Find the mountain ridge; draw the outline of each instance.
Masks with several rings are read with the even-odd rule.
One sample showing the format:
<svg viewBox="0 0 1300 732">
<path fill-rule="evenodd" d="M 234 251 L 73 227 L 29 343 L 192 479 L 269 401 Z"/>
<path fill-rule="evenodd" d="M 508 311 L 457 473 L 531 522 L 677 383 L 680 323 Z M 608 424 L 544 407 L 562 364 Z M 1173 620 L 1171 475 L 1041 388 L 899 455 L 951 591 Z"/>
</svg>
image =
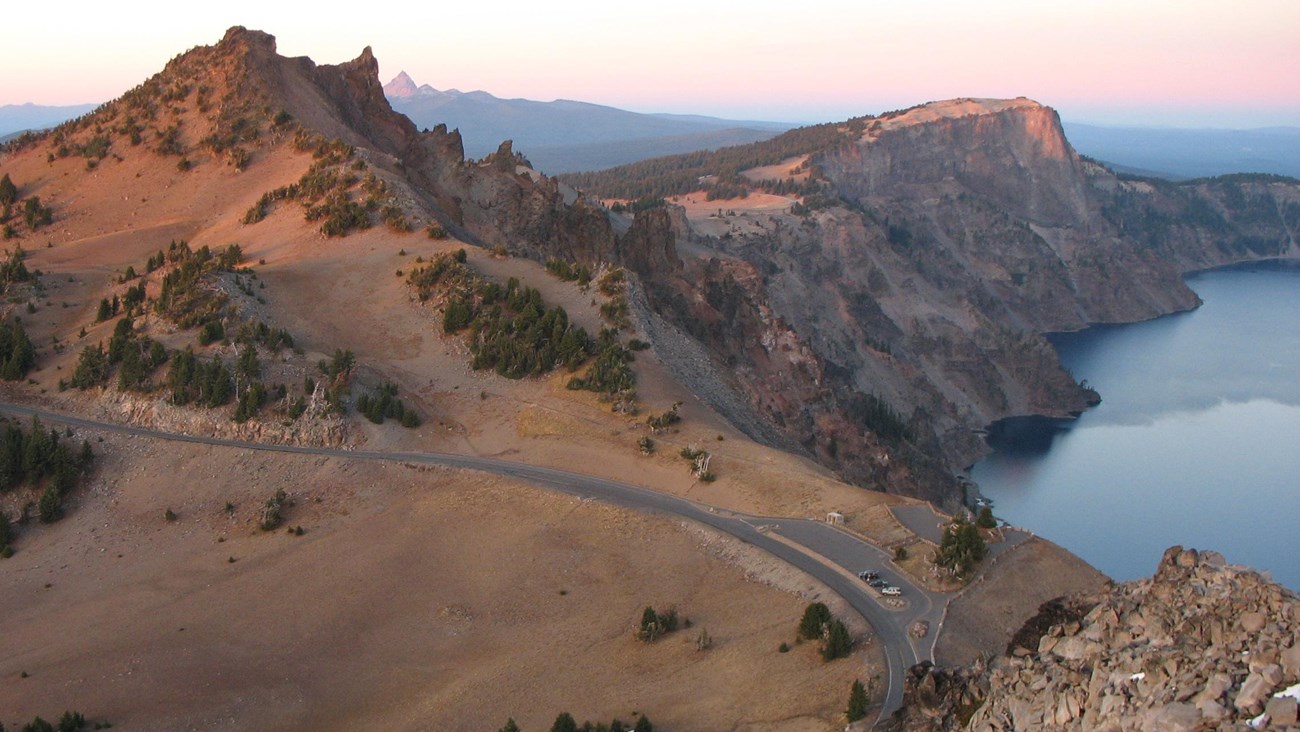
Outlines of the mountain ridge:
<svg viewBox="0 0 1300 732">
<path fill-rule="evenodd" d="M 675 152 L 750 141 L 774 134 L 789 127 L 781 123 L 729 120 L 693 115 L 641 114 L 599 104 L 565 99 L 542 102 L 519 98 L 503 99 L 484 91 L 437 90 L 427 84 L 419 86 L 403 71 L 384 87 L 395 110 L 407 115 L 420 127 L 431 128 L 439 124 L 461 131 L 467 156 L 484 157 L 508 139 L 544 172 L 556 173 L 574 169 L 575 162 L 566 156 L 567 148 L 585 146 L 584 164 L 605 167 L 629 161 L 629 153 L 614 144 L 649 145 Z"/>
</svg>

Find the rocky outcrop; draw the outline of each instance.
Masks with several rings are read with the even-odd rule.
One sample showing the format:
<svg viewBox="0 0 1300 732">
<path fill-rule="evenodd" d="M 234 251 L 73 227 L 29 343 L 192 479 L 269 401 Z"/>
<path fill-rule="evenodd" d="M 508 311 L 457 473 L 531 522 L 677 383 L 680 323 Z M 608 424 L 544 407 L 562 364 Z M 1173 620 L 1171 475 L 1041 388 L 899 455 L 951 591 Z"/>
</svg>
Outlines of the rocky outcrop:
<svg viewBox="0 0 1300 732">
<path fill-rule="evenodd" d="M 1132 730 L 1296 729 L 1296 696 L 1300 695 L 1300 602 L 1292 593 L 1250 569 L 1228 565 L 1218 553 L 1173 547 L 1166 552 L 1153 578 L 1122 584 L 1100 594 L 1051 603 L 1018 635 L 1008 653 L 989 665 L 960 670 L 916 669 L 908 683 L 908 705 L 892 722 L 892 729 L 965 729 L 982 732 L 1033 729 L 1072 730 Z"/>
<path fill-rule="evenodd" d="M 619 238 L 617 251 L 620 260 L 630 269 L 638 274 L 661 278 L 666 274 L 673 274 L 682 270 L 683 264 L 674 243 L 688 231 L 689 226 L 677 208 L 661 207 L 642 212 L 636 216 L 627 232 Z"/>
</svg>

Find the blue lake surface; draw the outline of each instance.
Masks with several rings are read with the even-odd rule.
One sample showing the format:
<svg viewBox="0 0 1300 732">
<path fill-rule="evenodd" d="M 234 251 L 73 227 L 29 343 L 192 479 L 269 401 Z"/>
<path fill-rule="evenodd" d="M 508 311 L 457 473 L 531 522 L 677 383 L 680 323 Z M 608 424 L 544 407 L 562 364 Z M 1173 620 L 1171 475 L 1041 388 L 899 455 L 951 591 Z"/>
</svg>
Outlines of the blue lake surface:
<svg viewBox="0 0 1300 732">
<path fill-rule="evenodd" d="M 972 475 L 998 516 L 1064 546 L 1118 581 L 1151 575 L 1164 549 L 1174 544 L 1222 552 L 1229 561 L 1267 570 L 1283 585 L 1300 590 L 1300 263 L 1274 262 L 1199 273 L 1186 280 L 1205 303 L 1197 310 L 1132 325 L 1096 327 L 1051 337 L 1067 369 L 1099 391 L 1104 401 L 1074 421 L 1019 417 L 993 425 L 988 439 L 996 452 L 972 468 Z"/>
</svg>

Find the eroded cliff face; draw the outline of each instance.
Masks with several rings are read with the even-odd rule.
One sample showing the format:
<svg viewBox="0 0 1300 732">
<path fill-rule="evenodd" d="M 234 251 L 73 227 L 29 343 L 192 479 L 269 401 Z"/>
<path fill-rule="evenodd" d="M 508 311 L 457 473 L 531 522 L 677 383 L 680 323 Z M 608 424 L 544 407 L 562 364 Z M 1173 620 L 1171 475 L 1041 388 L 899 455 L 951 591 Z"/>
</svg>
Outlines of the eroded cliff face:
<svg viewBox="0 0 1300 732">
<path fill-rule="evenodd" d="M 1005 654 L 990 663 L 959 669 L 915 668 L 909 677 L 904 708 L 886 725 L 889 730 L 967 729 L 982 732 L 1033 729 L 1078 730 L 1174 730 L 1251 729 L 1296 729 L 1300 676 L 1300 604 L 1294 594 L 1247 568 L 1227 565 L 1219 554 L 1175 547 L 1166 552 L 1153 578 L 1121 584 L 1100 593 L 1049 602 L 1018 634 Z"/>
<path fill-rule="evenodd" d="M 1032 413 L 1063 416 L 1079 412 L 1098 397 L 1075 383 L 1041 334 L 1078 329 L 1092 323 L 1136 321 L 1194 307 L 1199 302 L 1181 278 L 1188 270 L 1296 252 L 1292 231 L 1300 229 L 1300 186 L 1284 180 L 1245 178 L 1181 185 L 1120 179 L 1102 166 L 1077 156 L 1065 139 L 1056 113 L 1027 99 L 946 101 L 868 121 L 857 138 L 810 155 L 806 164 L 829 185 L 835 196 L 801 216 L 787 208 L 743 210 L 745 201 L 719 202 L 739 209 L 725 235 L 718 235 L 715 221 L 700 221 L 677 243 L 688 274 L 660 269 L 642 271 L 661 307 L 743 377 L 738 387 L 796 442 L 853 481 L 954 504 L 961 495 L 952 473 L 973 462 L 986 448 L 976 431 L 1005 416 Z M 771 368 L 770 329 L 777 328 L 800 364 Z M 883 475 L 881 455 L 905 457 L 915 469 L 904 482 Z M 880 420 L 881 404 L 907 428 L 903 439 L 888 419 Z"/>
</svg>

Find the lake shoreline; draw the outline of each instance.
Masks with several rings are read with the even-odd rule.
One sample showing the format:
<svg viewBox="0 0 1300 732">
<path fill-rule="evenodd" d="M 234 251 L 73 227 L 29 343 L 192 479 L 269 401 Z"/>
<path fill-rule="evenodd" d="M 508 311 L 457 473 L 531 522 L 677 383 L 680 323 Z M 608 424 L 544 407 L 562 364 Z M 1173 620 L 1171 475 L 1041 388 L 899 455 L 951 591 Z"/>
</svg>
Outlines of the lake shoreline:
<svg viewBox="0 0 1300 732">
<path fill-rule="evenodd" d="M 1068 532 L 1085 533 L 1067 524 L 1082 522 L 1107 535 L 1104 541 L 1125 544 L 1122 527 L 1134 520 L 1123 515 L 1144 512 L 1154 534 L 1167 530 L 1171 544 L 1197 545 L 1196 535 L 1217 537 L 1204 548 L 1223 549 L 1221 541 L 1241 543 L 1243 556 L 1259 551 L 1250 541 L 1223 539 L 1234 528 L 1259 543 L 1279 542 L 1290 550 L 1287 528 L 1272 525 L 1278 502 L 1295 502 L 1295 477 L 1300 471 L 1282 438 L 1300 431 L 1295 421 L 1300 410 L 1300 338 L 1291 336 L 1300 317 L 1300 259 L 1287 257 L 1234 263 L 1188 274 L 1188 284 L 1211 306 L 1128 324 L 1098 324 L 1082 330 L 1048 335 L 1064 367 L 1101 391 L 1104 402 L 1077 414 L 1016 414 L 993 421 L 983 431 L 988 454 L 962 471 L 968 478 L 967 505 L 979 497 L 993 498 L 998 515 L 1054 540 L 1114 577 L 1127 576 L 1066 537 Z M 1272 503 L 1246 510 L 1259 492 L 1276 496 Z M 1065 484 L 1078 494 L 1051 499 L 1036 493 L 1062 491 Z M 1300 585 L 1300 578 L 1283 577 L 1294 570 L 1282 567 L 1279 582 Z M 1085 448 L 1102 439 L 1100 451 L 1083 458 Z M 1036 513 L 1050 519 L 1044 523 L 1027 517 Z M 1067 474 L 1052 472 L 1069 463 Z M 1049 527 L 1064 524 L 1067 534 Z M 1211 489 L 1201 481 L 1219 481 Z"/>
</svg>

